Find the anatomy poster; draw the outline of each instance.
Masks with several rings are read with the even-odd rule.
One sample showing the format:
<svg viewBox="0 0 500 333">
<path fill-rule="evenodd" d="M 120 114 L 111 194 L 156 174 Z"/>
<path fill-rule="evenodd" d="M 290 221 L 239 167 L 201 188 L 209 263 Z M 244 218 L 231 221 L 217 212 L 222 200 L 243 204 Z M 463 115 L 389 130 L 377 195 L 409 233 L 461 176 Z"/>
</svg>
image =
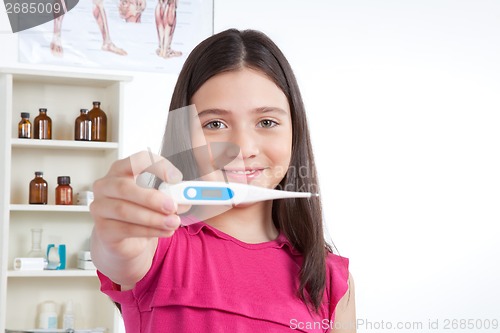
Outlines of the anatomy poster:
<svg viewBox="0 0 500 333">
<path fill-rule="evenodd" d="M 213 0 L 80 0 L 76 6 L 64 15 L 44 24 L 19 32 L 19 61 L 24 63 L 57 65 L 131 71 L 148 71 L 172 73 L 178 73 L 190 51 L 201 41 L 213 33 Z"/>
</svg>

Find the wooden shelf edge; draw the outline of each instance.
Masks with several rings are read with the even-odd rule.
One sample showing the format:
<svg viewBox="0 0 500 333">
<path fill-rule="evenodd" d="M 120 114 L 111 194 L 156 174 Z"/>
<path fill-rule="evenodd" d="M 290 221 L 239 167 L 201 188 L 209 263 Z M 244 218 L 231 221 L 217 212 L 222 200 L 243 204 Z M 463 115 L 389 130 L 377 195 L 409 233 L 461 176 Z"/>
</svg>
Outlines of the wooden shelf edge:
<svg viewBox="0 0 500 333">
<path fill-rule="evenodd" d="M 89 206 L 79 205 L 40 205 L 18 204 L 10 204 L 10 211 L 25 212 L 40 212 L 42 211 L 47 212 L 89 212 Z"/>
<path fill-rule="evenodd" d="M 10 270 L 6 273 L 8 278 L 19 278 L 24 277 L 28 278 L 33 277 L 97 277 L 96 270 L 68 269 L 64 270 L 54 270 L 32 271 L 20 271 Z"/>
<path fill-rule="evenodd" d="M 63 140 L 50 140 L 28 139 L 22 139 L 15 138 L 11 139 L 12 148 L 42 148 L 65 149 L 71 149 L 94 150 L 114 150 L 119 148 L 119 144 L 116 142 L 99 142 L 85 141 Z"/>
<path fill-rule="evenodd" d="M 118 81 L 129 82 L 133 80 L 133 76 L 128 74 L 114 73 L 104 70 L 96 70 L 90 73 L 88 68 L 83 69 L 75 67 L 74 68 L 62 69 L 60 67 L 45 65 L 46 68 L 42 68 L 38 65 L 24 65 L 19 66 L 0 67 L 0 74 L 11 74 L 15 76 L 27 79 L 34 78 L 48 78 L 48 80 L 65 79 L 73 79 L 81 81 L 87 80 L 88 81 Z"/>
</svg>

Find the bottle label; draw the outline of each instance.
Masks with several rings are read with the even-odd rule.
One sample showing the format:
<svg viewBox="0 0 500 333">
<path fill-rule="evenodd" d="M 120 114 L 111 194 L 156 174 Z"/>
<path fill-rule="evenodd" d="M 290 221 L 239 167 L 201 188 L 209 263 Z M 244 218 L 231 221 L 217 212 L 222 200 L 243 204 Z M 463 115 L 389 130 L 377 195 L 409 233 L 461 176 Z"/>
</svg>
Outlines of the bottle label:
<svg viewBox="0 0 500 333">
<path fill-rule="evenodd" d="M 57 317 L 55 316 L 50 316 L 46 319 L 48 319 L 48 327 L 46 328 L 51 329 L 56 329 L 57 327 Z"/>
</svg>

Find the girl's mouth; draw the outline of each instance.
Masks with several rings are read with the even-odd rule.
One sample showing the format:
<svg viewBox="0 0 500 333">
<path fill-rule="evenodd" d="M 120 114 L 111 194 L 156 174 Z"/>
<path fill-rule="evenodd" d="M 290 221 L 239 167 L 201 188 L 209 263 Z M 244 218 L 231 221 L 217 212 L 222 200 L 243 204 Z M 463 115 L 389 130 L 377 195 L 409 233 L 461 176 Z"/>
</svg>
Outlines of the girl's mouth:
<svg viewBox="0 0 500 333">
<path fill-rule="evenodd" d="M 243 169 L 224 169 L 222 170 L 230 181 L 248 183 L 252 181 L 262 174 L 264 168 L 247 168 Z"/>
</svg>

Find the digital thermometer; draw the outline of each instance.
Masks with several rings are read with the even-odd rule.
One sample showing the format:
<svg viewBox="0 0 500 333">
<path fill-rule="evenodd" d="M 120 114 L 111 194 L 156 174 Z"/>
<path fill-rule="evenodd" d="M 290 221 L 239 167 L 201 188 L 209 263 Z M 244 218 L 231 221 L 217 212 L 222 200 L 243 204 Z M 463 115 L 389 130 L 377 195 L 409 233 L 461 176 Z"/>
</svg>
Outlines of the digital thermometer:
<svg viewBox="0 0 500 333">
<path fill-rule="evenodd" d="M 308 192 L 296 192 L 277 190 L 239 183 L 230 183 L 211 181 L 186 181 L 175 184 L 161 183 L 159 189 L 172 197 L 177 204 L 194 205 L 229 205 L 278 199 L 289 198 L 308 198 L 319 195 Z"/>
</svg>

